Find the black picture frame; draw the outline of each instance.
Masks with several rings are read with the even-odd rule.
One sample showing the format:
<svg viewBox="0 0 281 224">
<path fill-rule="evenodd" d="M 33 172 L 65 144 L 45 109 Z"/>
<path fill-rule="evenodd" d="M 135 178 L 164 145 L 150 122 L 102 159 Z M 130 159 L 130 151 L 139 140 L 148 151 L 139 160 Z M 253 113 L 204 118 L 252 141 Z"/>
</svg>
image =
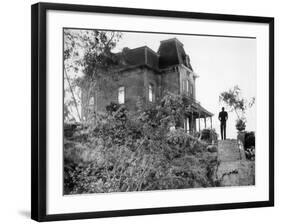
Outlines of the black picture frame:
<svg viewBox="0 0 281 224">
<path fill-rule="evenodd" d="M 31 218 L 37 221 L 44 221 L 67 220 L 123 216 L 145 215 L 152 214 L 173 213 L 228 209 L 249 208 L 274 206 L 274 18 L 268 17 L 261 17 L 204 13 L 200 13 L 177 11 L 169 11 L 145 9 L 127 8 L 80 5 L 66 4 L 44 3 L 38 3 L 31 6 L 31 24 L 32 28 L 31 33 L 31 62 L 32 60 L 31 69 L 31 96 L 32 94 L 31 117 L 32 136 L 31 145 L 32 149 L 31 160 L 32 161 L 31 168 Z M 138 209 L 91 212 L 63 214 L 54 214 L 50 215 L 46 214 L 46 130 L 47 126 L 46 83 L 46 17 L 47 10 L 57 10 L 93 13 L 103 13 L 163 17 L 170 17 L 200 19 L 221 21 L 248 22 L 260 23 L 269 25 L 269 184 L 269 200 L 250 202 L 187 206 L 166 207 Z"/>
</svg>

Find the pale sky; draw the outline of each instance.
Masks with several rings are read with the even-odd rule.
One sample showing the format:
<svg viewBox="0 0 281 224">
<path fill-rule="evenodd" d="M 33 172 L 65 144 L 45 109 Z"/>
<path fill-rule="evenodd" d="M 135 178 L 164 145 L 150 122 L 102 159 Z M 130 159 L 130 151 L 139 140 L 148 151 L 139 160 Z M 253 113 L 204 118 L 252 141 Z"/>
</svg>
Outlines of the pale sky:
<svg viewBox="0 0 281 224">
<path fill-rule="evenodd" d="M 219 97 L 220 93 L 238 85 L 242 91 L 242 96 L 247 98 L 256 97 L 256 40 L 257 39 L 221 37 L 199 36 L 184 35 L 162 34 L 134 33 L 132 32 L 123 32 L 123 36 L 114 51 L 120 51 L 125 47 L 134 48 L 146 45 L 155 51 L 157 51 L 161 40 L 175 37 L 184 44 L 185 51 L 190 56 L 191 64 L 194 70 L 199 76 L 196 81 L 196 99 L 201 102 L 201 105 L 214 114 L 213 121 L 213 126 L 219 134 L 220 131 L 218 118 L 217 118 L 222 106 L 219 102 Z M 256 131 L 256 106 L 254 105 L 246 114 L 247 121 L 246 126 L 246 130 L 252 131 Z M 229 119 L 227 125 L 227 138 L 236 138 L 237 134 L 235 126 L 236 114 L 229 112 Z"/>
</svg>

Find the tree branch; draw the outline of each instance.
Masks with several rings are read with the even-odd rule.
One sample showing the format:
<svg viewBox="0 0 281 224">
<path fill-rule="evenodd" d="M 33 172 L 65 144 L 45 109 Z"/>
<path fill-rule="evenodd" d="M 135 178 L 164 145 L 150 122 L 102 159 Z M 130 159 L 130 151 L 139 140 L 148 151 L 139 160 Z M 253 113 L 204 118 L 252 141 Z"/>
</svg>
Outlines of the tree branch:
<svg viewBox="0 0 281 224">
<path fill-rule="evenodd" d="M 75 106 L 80 123 L 81 121 L 81 117 L 79 111 L 77 102 L 72 88 L 68 75 L 66 70 L 65 68 L 65 64 L 64 66 L 64 70 L 66 77 L 67 80 L 69 85 L 72 96 L 72 97 L 74 101 Z"/>
</svg>

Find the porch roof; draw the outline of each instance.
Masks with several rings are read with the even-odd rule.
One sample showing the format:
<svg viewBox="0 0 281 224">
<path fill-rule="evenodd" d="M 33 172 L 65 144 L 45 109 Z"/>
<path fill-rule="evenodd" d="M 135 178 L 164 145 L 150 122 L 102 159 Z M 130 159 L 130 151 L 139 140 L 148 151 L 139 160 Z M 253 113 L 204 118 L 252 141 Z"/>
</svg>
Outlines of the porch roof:
<svg viewBox="0 0 281 224">
<path fill-rule="evenodd" d="M 210 112 L 202 106 L 201 105 L 199 101 L 197 101 L 191 97 L 187 96 L 184 96 L 184 103 L 185 103 L 187 108 L 187 112 L 192 114 L 195 118 L 199 118 L 212 117 L 214 114 Z"/>
</svg>

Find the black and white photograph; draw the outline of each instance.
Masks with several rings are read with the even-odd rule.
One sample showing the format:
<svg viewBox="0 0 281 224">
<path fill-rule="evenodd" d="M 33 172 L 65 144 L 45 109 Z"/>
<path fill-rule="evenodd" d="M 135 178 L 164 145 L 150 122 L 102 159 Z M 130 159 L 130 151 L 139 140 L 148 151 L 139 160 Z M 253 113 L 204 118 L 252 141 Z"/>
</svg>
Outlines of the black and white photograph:
<svg viewBox="0 0 281 224">
<path fill-rule="evenodd" d="M 213 224 L 242 224 L 279 223 L 281 210 L 281 199 L 276 191 L 281 185 L 280 171 L 281 123 L 281 74 L 280 57 L 281 23 L 280 4 L 278 0 L 258 1 L 236 0 L 189 1 L 183 0 L 166 1 L 136 0 L 97 0 L 29 1 L 13 0 L 3 2 L 1 9 L 1 103 L 1 210 L 0 223 L 17 223 L 104 224 Z"/>
<path fill-rule="evenodd" d="M 146 215 L 263 207 L 272 207 L 274 203 L 274 18 L 239 14 L 225 14 L 202 12 L 163 10 L 159 9 L 97 6 L 93 5 L 39 3 L 32 5 L 31 98 L 32 111 L 31 198 L 31 218 L 37 221 L 48 221 Z"/>
<path fill-rule="evenodd" d="M 63 96 L 63 194 L 67 195 L 185 189 L 255 186 L 255 156 L 256 152 L 255 141 L 257 126 L 257 111 L 256 104 L 259 100 L 257 96 L 257 39 L 251 36 L 231 36 L 205 35 L 193 33 L 170 33 L 112 30 L 64 27 L 62 31 L 63 41 L 62 53 L 63 57 Z"/>
</svg>

